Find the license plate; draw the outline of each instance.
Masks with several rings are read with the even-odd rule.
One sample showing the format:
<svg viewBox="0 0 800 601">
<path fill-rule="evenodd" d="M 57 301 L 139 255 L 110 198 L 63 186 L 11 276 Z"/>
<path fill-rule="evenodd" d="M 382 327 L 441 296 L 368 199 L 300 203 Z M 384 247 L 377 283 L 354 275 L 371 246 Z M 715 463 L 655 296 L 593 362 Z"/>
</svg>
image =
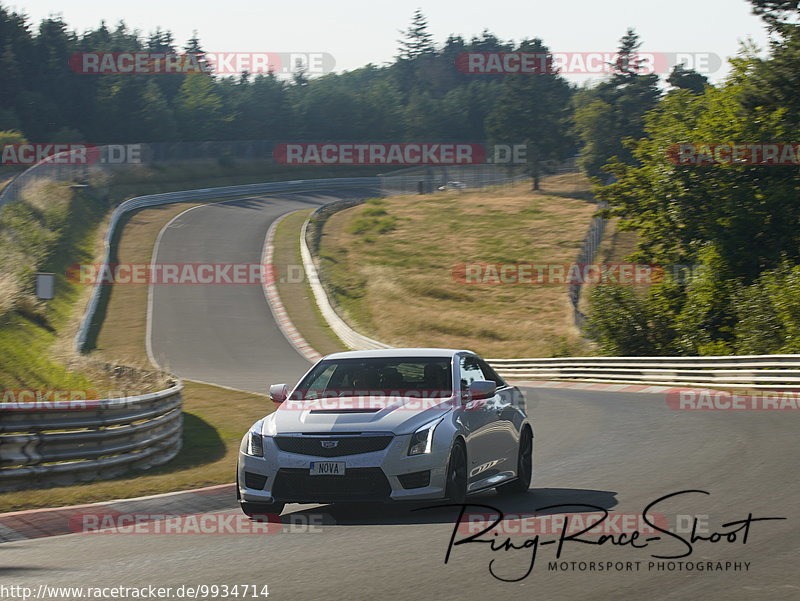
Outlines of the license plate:
<svg viewBox="0 0 800 601">
<path fill-rule="evenodd" d="M 322 461 L 310 462 L 310 475 L 318 475 L 341 476 L 345 475 L 345 462 Z"/>
</svg>

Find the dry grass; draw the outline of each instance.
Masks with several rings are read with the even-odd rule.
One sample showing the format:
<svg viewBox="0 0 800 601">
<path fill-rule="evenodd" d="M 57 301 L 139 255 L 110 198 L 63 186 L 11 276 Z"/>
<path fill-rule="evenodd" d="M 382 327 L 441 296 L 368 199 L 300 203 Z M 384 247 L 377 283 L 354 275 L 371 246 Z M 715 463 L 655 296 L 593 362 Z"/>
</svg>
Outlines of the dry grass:
<svg viewBox="0 0 800 601">
<path fill-rule="evenodd" d="M 564 264 L 573 262 L 596 206 L 589 199 L 590 183 L 579 174 L 567 174 L 544 179 L 541 191 L 531 192 L 527 185 L 490 191 L 445 192 L 421 197 L 415 196 L 386 199 L 337 213 L 324 226 L 320 249 L 324 277 L 334 292 L 335 299 L 355 328 L 372 337 L 396 345 L 469 348 L 490 357 L 555 356 L 590 352 L 590 346 L 572 325 L 571 310 L 565 285 L 466 285 L 453 278 L 452 267 L 466 263 L 545 263 Z M 353 226 L 371 215 L 376 219 L 394 218 L 394 229 L 379 234 L 380 223 L 372 230 Z M 386 215 L 376 215 L 375 208 L 386 210 Z"/>
</svg>

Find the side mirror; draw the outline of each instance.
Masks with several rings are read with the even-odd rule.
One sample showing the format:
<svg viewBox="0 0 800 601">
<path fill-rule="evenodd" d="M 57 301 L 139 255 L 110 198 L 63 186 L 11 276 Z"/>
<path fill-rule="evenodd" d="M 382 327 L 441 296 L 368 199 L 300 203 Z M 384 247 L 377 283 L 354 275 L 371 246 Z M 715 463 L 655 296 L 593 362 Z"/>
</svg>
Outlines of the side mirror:
<svg viewBox="0 0 800 601">
<path fill-rule="evenodd" d="M 489 398 L 495 395 L 497 386 L 495 382 L 489 381 L 473 381 L 469 386 L 469 392 L 472 400 L 477 400 Z"/>
<path fill-rule="evenodd" d="M 269 391 L 269 396 L 272 401 L 276 403 L 282 403 L 287 399 L 288 395 L 288 388 L 286 384 L 278 384 L 270 386 Z"/>
</svg>

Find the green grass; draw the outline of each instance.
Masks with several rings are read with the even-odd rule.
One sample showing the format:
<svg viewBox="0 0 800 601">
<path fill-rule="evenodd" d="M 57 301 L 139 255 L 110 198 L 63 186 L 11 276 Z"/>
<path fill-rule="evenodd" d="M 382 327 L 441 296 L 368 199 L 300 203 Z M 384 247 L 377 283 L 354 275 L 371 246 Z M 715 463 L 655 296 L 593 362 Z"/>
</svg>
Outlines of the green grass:
<svg viewBox="0 0 800 601">
<path fill-rule="evenodd" d="M 0 388 L 46 388 L 65 389 L 97 387 L 91 376 L 69 368 L 53 357 L 53 347 L 69 327 L 75 303 L 84 291 L 78 284 L 69 281 L 65 274 L 70 264 L 93 261 L 95 232 L 106 210 L 105 203 L 83 193 L 77 193 L 65 184 L 52 184 L 43 191 L 52 198 L 58 196 L 68 209 L 63 225 L 49 233 L 50 245 L 43 257 L 31 252 L 26 255 L 42 261 L 23 270 L 25 295 L 13 309 L 0 317 Z M 35 270 L 54 273 L 56 277 L 55 299 L 48 301 L 36 301 L 31 294 L 33 284 L 32 277 Z M 10 219 L 15 226 L 14 235 L 30 244 L 34 241 L 41 241 L 43 228 L 34 229 L 34 224 L 20 219 Z"/>
</svg>

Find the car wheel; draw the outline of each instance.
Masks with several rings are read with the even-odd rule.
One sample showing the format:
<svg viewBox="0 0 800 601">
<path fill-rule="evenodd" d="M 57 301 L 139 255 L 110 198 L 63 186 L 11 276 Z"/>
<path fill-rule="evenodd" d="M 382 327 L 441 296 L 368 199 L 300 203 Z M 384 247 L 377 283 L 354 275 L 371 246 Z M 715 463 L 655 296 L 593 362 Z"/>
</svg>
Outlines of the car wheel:
<svg viewBox="0 0 800 601">
<path fill-rule="evenodd" d="M 240 505 L 242 512 L 251 518 L 269 522 L 270 516 L 279 516 L 285 507 L 285 503 L 257 503 L 240 501 Z"/>
<path fill-rule="evenodd" d="M 497 487 L 497 491 L 504 494 L 508 493 L 510 494 L 523 493 L 529 490 L 532 478 L 533 464 L 533 438 L 530 429 L 526 427 L 523 431 L 519 444 L 518 451 L 518 475 L 516 479 L 511 482 Z"/>
<path fill-rule="evenodd" d="M 466 501 L 467 487 L 467 461 L 466 454 L 463 443 L 457 442 L 452 449 L 448 463 L 446 487 L 446 498 L 456 504 L 462 504 Z"/>
</svg>

